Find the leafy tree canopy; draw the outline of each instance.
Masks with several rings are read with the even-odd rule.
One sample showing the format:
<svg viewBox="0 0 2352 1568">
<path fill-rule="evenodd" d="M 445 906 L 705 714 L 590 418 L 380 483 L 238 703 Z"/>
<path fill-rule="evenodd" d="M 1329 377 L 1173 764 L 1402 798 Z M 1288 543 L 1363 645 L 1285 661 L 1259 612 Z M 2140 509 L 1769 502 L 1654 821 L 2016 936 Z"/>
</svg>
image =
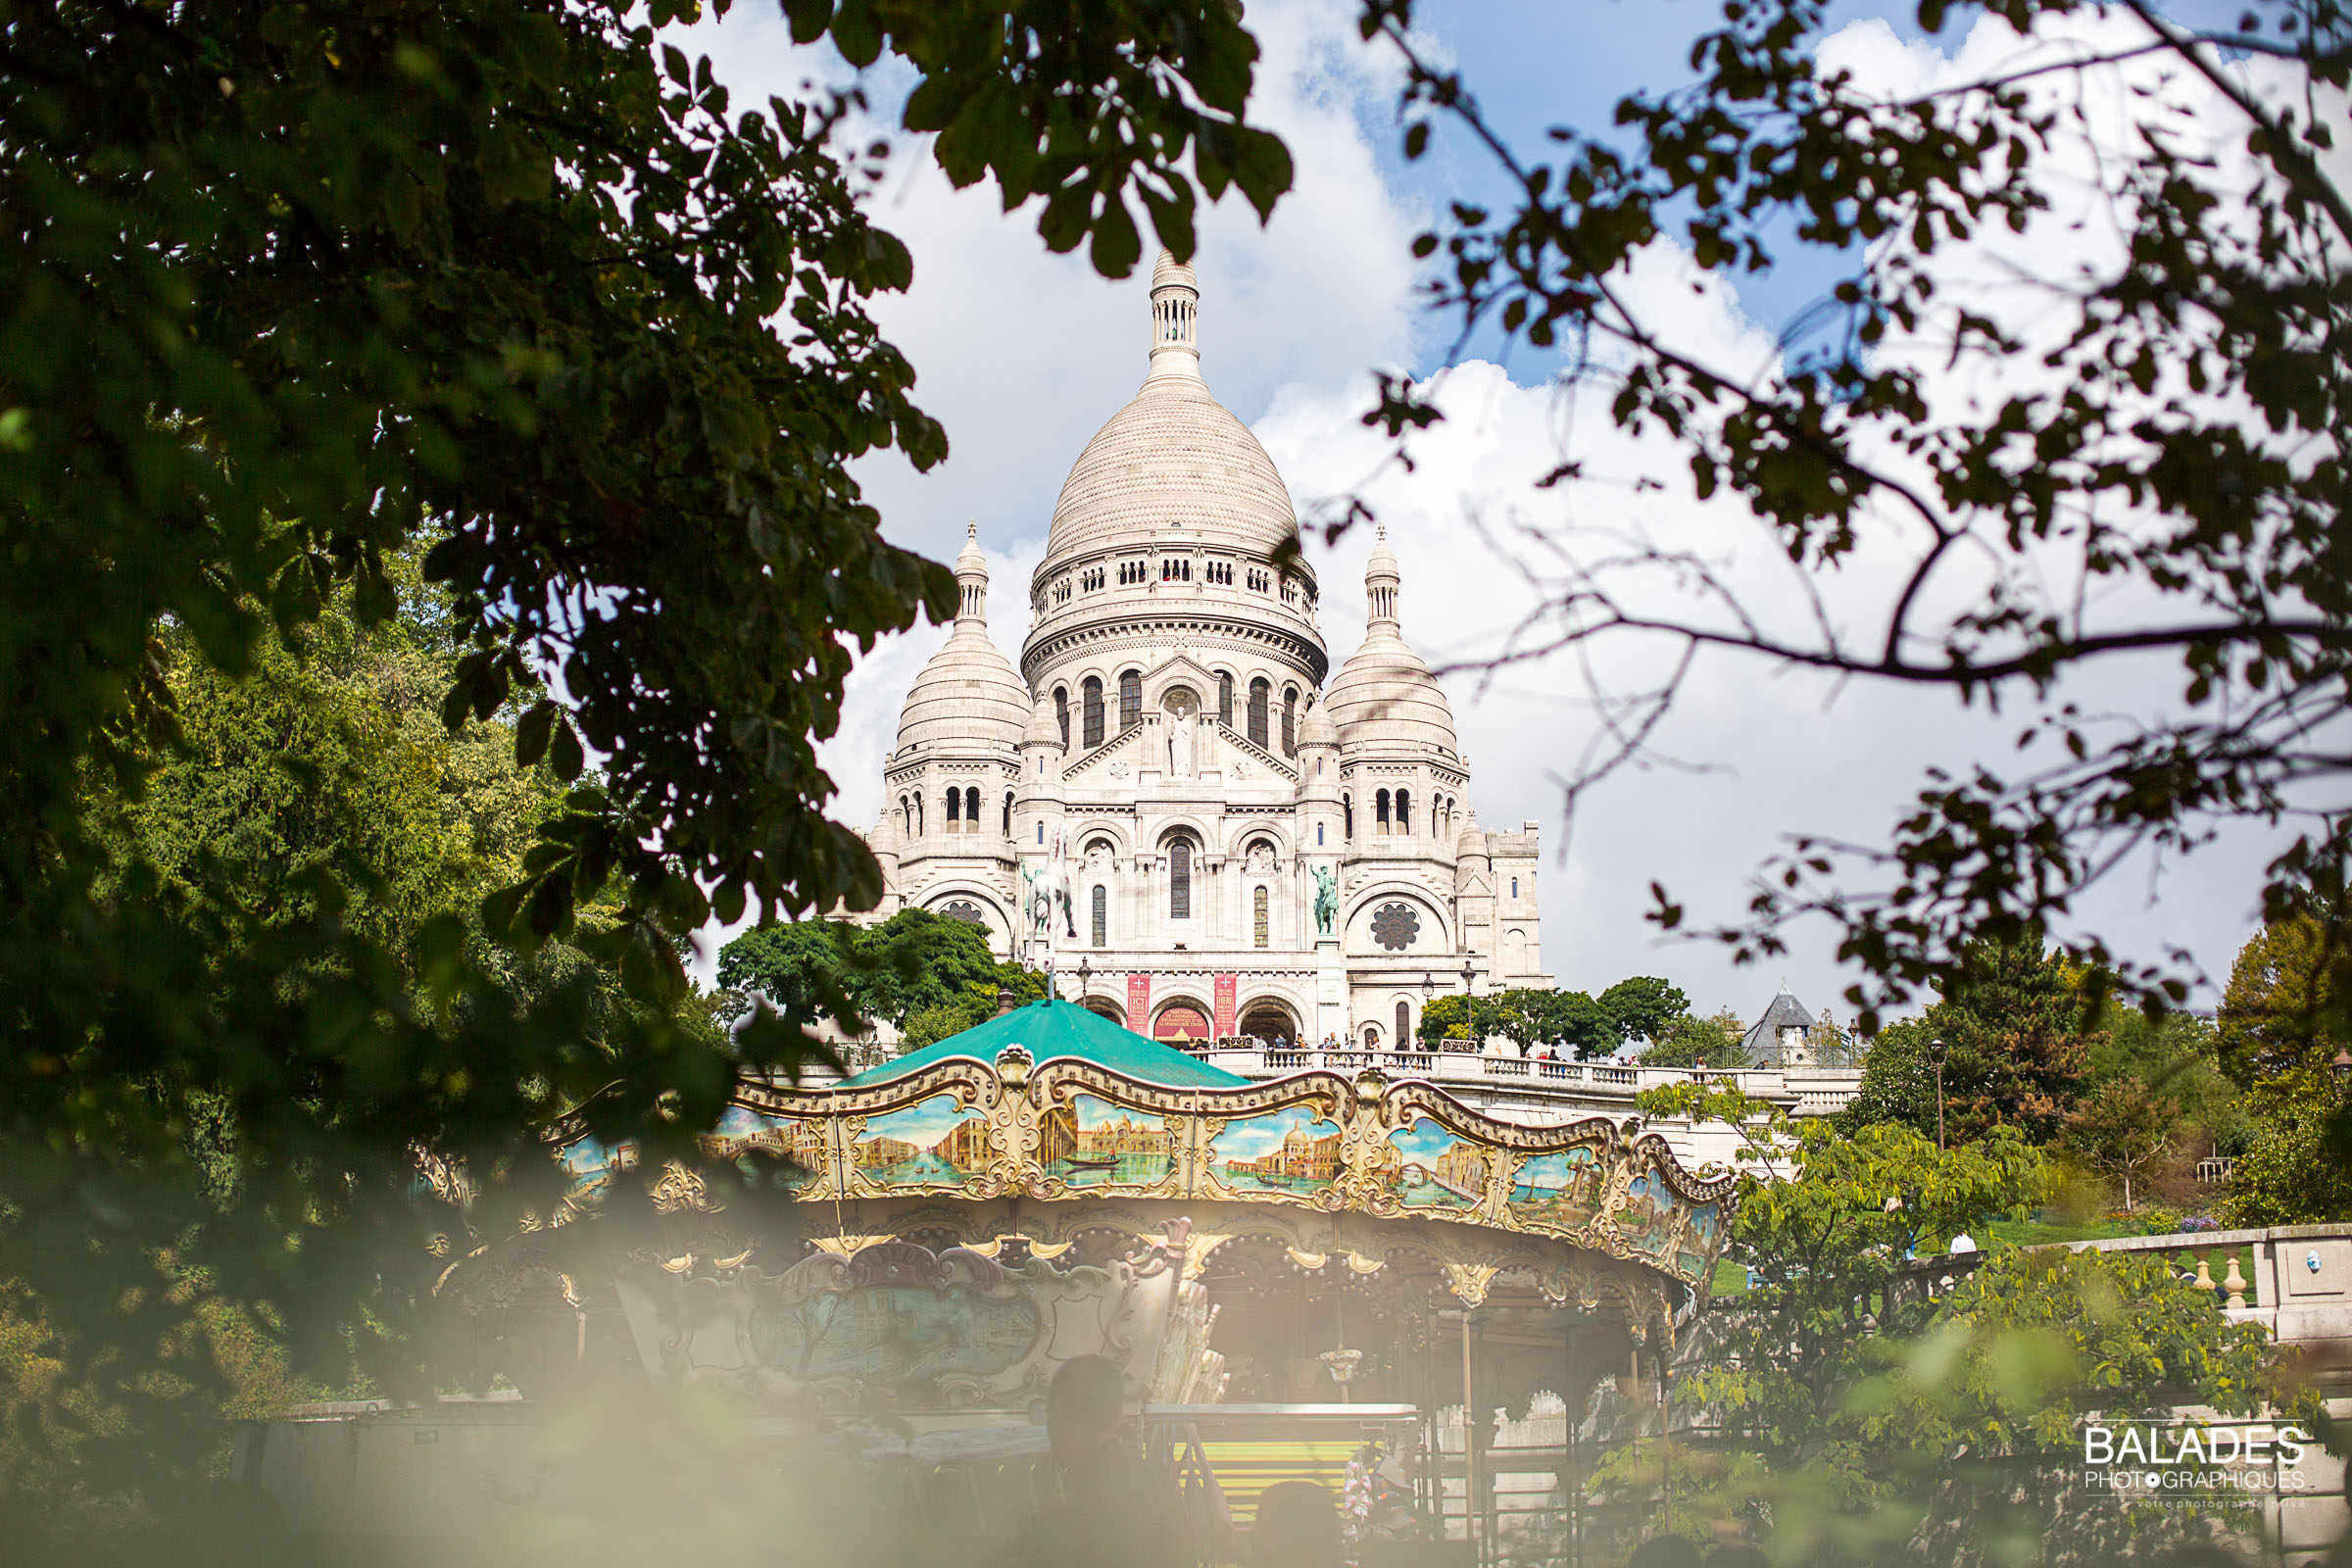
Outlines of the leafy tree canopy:
<svg viewBox="0 0 2352 1568">
<path fill-rule="evenodd" d="M 2240 950 L 2226 988 L 2216 1035 L 2220 1065 L 2241 1088 L 2246 1124 L 2225 1205 L 2235 1223 L 2254 1225 L 2326 1222 L 2352 1217 L 2352 1073 L 2338 1075 L 2333 1058 L 2345 1049 L 2341 959 L 2334 950 L 2331 924 L 2299 912 L 2265 926 Z"/>
<path fill-rule="evenodd" d="M 1611 1018 L 1622 1040 L 1657 1041 L 1668 1028 L 1689 1013 L 1690 1002 L 1683 990 L 1655 976 L 1636 976 L 1614 984 L 1596 998 L 1599 1007 Z"/>
<path fill-rule="evenodd" d="M 1845 16 L 1821 0 L 1740 0 L 1691 39 L 1689 82 L 1630 91 L 1594 122 L 1553 114 L 1524 142 L 1483 112 L 1477 83 L 1422 48 L 1410 0 L 1364 0 L 1362 24 L 1406 65 L 1399 140 L 1408 159 L 1442 145 L 1492 167 L 1500 199 L 1447 203 L 1414 247 L 1439 272 L 1432 293 L 1459 329 L 1562 354 L 1564 381 L 1597 413 L 1546 477 L 1576 520 L 1579 492 L 1622 485 L 1599 444 L 1633 433 L 1676 442 L 1690 493 L 1756 521 L 1756 554 L 1624 535 L 1613 518 L 1551 528 L 1520 564 L 1547 589 L 1510 644 L 1512 661 L 1567 656 L 1597 682 L 1623 642 L 1665 680 L 1592 691 L 1607 739 L 1570 779 L 1571 795 L 1648 755 L 1687 679 L 1727 660 L 1951 695 L 2014 718 L 2018 760 L 1931 774 L 1886 832 L 1803 835 L 1758 877 L 1746 911 L 1705 928 L 1745 957 L 1780 953 L 1790 922 L 1820 917 L 1870 979 L 1850 993 L 1869 1035 L 1885 1009 L 1965 970 L 1971 941 L 2013 943 L 2065 915 L 2129 851 L 2187 849 L 2232 818 L 2308 823 L 2263 876 L 2273 914 L 2342 890 L 2352 872 L 2352 820 L 2335 805 L 2348 761 L 2330 739 L 2352 681 L 2352 589 L 2342 546 L 2343 412 L 2352 395 L 2352 310 L 2340 260 L 2352 236 L 2336 98 L 2352 80 L 2352 12 L 2334 0 L 2254 0 L 2206 15 L 2142 3 L 2092 9 L 2074 0 L 1921 1 L 1915 24 L 1932 38 L 2003 23 L 2034 41 L 1952 56 L 1966 65 L 1909 91 L 1826 62 L 1820 45 Z M 1835 277 L 1762 367 L 1690 340 L 1645 260 L 1665 241 L 1715 280 L 1791 269 Z M 2101 715 L 2068 701 L 2068 677 L 2124 659 L 2170 662 L 2163 708 Z M 1392 376 L 1372 419 L 1405 444 L 1445 416 L 1435 389 Z M 2127 962 L 2085 935 L 2075 956 L 2178 1004 L 2187 983 L 2164 961 Z M 1836 569 L 1869 552 L 1894 565 L 1874 591 Z M 1663 887 L 1654 915 L 1668 929 L 1692 922 Z"/>
<path fill-rule="evenodd" d="M 1700 1538 L 1736 1522 L 1767 1518 L 1775 1560 L 2000 1562 L 2029 1542 L 2042 1560 L 2111 1561 L 2131 1542 L 2124 1514 L 2068 1495 L 2085 1415 L 2162 1419 L 2189 1405 L 2245 1413 L 2266 1402 L 2299 1415 L 2262 1331 L 2225 1321 L 2210 1298 L 2157 1259 L 2010 1249 L 1987 1236 L 1988 1221 L 2025 1212 L 2042 1193 L 2042 1157 L 2010 1126 L 1943 1152 L 1907 1126 L 1879 1123 L 1845 1136 L 1821 1119 L 1795 1119 L 1734 1091 L 1681 1084 L 1640 1097 L 1645 1114 L 1719 1118 L 1740 1132 L 1749 1156 L 1726 1255 L 1754 1271 L 1755 1286 L 1705 1315 L 1702 1339 L 1673 1392 L 1721 1432 L 1710 1460 L 1669 1455 L 1683 1490 L 1667 1526 Z M 1902 1286 L 1910 1258 L 1939 1252 L 1963 1230 L 1990 1253 L 1938 1298 Z M 1640 1458 L 1622 1452 L 1603 1463 L 1603 1480 L 1642 1480 Z"/>
<path fill-rule="evenodd" d="M 1937 1122 L 1937 1094 L 1932 1056 L 1935 1041 L 1943 1043 L 1942 1110 L 1947 1140 L 1967 1141 L 1999 1124 L 2019 1127 L 2039 1144 L 2056 1137 L 2082 1090 L 2089 1056 L 2082 1026 L 2100 1004 L 2078 971 L 2035 937 L 2015 943 L 1976 945 L 1944 993 L 1921 1017 L 1900 1020 L 1881 1031 L 1869 1054 L 1857 1099 L 1844 1114 L 1848 1126 L 1883 1120 L 1897 1120 L 1932 1137 Z"/>
<path fill-rule="evenodd" d="M 1727 1009 L 1706 1019 L 1688 1012 L 1668 1022 L 1640 1056 L 1643 1065 L 1690 1068 L 1703 1063 L 1709 1067 L 1733 1069 L 1750 1064 L 1744 1042 L 1744 1025 Z"/>
<path fill-rule="evenodd" d="M 700 8 L 606 0 L 128 0 L 10 9 L 0 98 L 0 641 L 10 741 L 0 757 L 0 1268 L 80 1331 L 57 1386 L 119 1351 L 127 1388 L 173 1344 L 155 1321 L 78 1310 L 103 1298 L 160 1313 L 200 1276 L 231 1302 L 265 1302 L 304 1353 L 346 1362 L 350 1327 L 408 1390 L 426 1380 L 412 1323 L 430 1220 L 415 1198 L 419 1150 L 476 1172 L 475 1219 L 548 1201 L 543 1136 L 557 1122 L 688 1157 L 745 1071 L 791 1070 L 808 1044 L 765 1018 L 728 1036 L 688 992 L 679 948 L 709 918 L 872 905 L 881 879 L 861 840 L 822 815 L 833 786 L 815 761 L 857 650 L 954 607 L 951 573 L 884 541 L 849 465 L 885 448 L 928 468 L 947 447 L 867 308 L 910 279 L 909 254 L 859 204 L 879 166 L 837 134 L 855 96 L 743 105 L 656 29 Z M 958 184 L 993 176 L 1054 246 L 1120 275 L 1141 256 L 1141 220 L 1189 255 L 1197 201 L 1236 189 L 1262 215 L 1290 182 L 1288 153 L 1244 118 L 1256 45 L 1220 0 L 1123 0 L 1055 13 L 955 0 L 792 3 L 791 30 L 862 66 L 891 50 L 915 77 L 905 113 Z"/>
<path fill-rule="evenodd" d="M 885 1020 L 903 1029 L 918 1013 L 938 1014 L 925 1029 L 950 1020 L 964 1020 L 913 1044 L 922 1044 L 981 1021 L 995 1011 L 999 987 L 1012 989 L 1023 1002 L 1043 996 L 1042 978 L 1016 964 L 1000 964 L 992 955 L 985 931 L 975 923 L 909 906 L 871 927 L 836 919 L 782 923 L 751 930 L 731 941 L 719 956 L 718 977 L 723 987 L 760 994 L 791 1022 L 805 1025 L 826 1017 L 857 1033 L 871 1019 Z M 970 1015 L 984 997 L 986 1011 Z"/>
</svg>

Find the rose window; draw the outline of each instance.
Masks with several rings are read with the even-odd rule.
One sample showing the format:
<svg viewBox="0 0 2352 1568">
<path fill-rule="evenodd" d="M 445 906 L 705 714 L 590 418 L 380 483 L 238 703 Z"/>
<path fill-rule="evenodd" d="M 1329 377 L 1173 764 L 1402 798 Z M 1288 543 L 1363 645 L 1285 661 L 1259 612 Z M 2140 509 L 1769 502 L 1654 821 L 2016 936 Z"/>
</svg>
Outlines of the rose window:
<svg viewBox="0 0 2352 1568">
<path fill-rule="evenodd" d="M 1390 903 L 1379 907 L 1374 913 L 1371 924 L 1372 935 L 1383 949 L 1394 952 L 1410 948 L 1417 939 L 1420 922 L 1417 912 L 1408 905 L 1401 903 Z"/>
</svg>

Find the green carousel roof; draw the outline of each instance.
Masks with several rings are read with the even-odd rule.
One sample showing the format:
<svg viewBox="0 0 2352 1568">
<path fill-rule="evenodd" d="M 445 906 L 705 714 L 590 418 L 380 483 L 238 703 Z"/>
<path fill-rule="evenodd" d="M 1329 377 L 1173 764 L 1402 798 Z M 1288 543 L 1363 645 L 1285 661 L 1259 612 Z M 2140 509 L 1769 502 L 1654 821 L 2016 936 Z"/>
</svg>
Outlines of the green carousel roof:
<svg viewBox="0 0 2352 1568">
<path fill-rule="evenodd" d="M 1075 1059 L 1101 1066 L 1134 1081 L 1171 1087 L 1241 1087 L 1250 1081 L 1132 1032 L 1080 1005 L 1060 1001 L 1040 1001 L 1008 1011 L 977 1026 L 845 1080 L 841 1088 L 866 1088 L 884 1084 L 949 1059 L 967 1059 L 993 1065 L 1001 1052 L 1011 1046 L 1023 1047 L 1039 1066 L 1057 1059 Z"/>
</svg>

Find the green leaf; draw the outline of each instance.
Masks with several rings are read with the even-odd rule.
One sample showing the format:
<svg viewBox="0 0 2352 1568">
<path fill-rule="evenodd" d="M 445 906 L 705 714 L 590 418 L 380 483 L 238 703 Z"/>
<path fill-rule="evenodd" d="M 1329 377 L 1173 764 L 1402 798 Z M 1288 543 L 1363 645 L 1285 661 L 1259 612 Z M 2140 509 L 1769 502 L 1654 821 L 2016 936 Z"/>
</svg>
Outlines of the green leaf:
<svg viewBox="0 0 2352 1568">
<path fill-rule="evenodd" d="M 1095 220 L 1090 259 L 1096 270 L 1104 277 L 1123 277 L 1132 272 L 1141 257 L 1141 242 L 1134 221 L 1123 201 L 1113 197 L 1106 201 L 1102 212 Z"/>
<path fill-rule="evenodd" d="M 535 766 L 547 753 L 552 731 L 557 718 L 557 708 L 552 699 L 542 699 L 527 709 L 515 724 L 514 753 L 516 763 L 526 767 Z"/>
<path fill-rule="evenodd" d="M 831 23 L 833 11 L 832 0 L 783 0 L 783 11 L 788 21 L 793 41 L 805 46 L 822 36 Z"/>
<path fill-rule="evenodd" d="M 567 782 L 576 780 L 584 769 L 585 760 L 582 746 L 567 716 L 559 713 L 553 716 L 550 731 L 549 764 L 558 779 Z"/>
</svg>

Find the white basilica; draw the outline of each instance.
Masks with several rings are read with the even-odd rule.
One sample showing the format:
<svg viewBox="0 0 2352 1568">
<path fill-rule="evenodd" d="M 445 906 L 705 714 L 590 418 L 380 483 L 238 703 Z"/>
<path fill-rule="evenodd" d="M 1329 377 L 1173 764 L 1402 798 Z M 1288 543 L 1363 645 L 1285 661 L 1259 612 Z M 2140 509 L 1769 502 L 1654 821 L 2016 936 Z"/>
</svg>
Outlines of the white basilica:
<svg viewBox="0 0 2352 1568">
<path fill-rule="evenodd" d="M 869 921 L 912 905 L 984 924 L 999 955 L 1041 962 L 1050 942 L 1060 990 L 1152 1038 L 1193 1043 L 1240 1036 L 1394 1049 L 1411 1036 L 1432 997 L 1549 983 L 1540 972 L 1537 824 L 1489 834 L 1466 804 L 1470 776 L 1444 692 L 1401 634 L 1397 563 L 1384 538 L 1366 569 L 1369 624 L 1363 643 L 1330 679 L 1312 569 L 1284 550 L 1297 533 L 1288 488 L 1258 442 L 1207 390 L 1198 365 L 1199 287 L 1193 270 L 1163 252 L 1152 274 L 1150 371 L 1138 395 L 1088 443 L 1062 487 L 1030 593 L 1031 621 L 1017 673 L 985 629 L 987 571 L 974 537 L 956 559 L 961 604 L 953 633 L 910 689 L 885 768 L 886 811 L 868 837 L 884 870 L 887 895 Z M 1042 922 L 1028 894 L 1041 887 L 1065 892 Z"/>
</svg>

